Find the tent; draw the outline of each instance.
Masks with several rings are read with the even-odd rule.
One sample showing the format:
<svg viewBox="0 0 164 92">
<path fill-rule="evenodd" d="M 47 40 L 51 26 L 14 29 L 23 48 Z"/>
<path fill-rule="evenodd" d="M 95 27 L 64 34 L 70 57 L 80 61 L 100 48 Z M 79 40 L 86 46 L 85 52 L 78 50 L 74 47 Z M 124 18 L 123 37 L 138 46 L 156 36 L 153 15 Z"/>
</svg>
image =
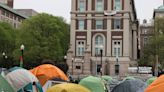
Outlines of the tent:
<svg viewBox="0 0 164 92">
<path fill-rule="evenodd" d="M 108 81 L 108 86 L 110 89 L 111 90 L 122 81 L 118 81 L 117 79 L 113 79 Z"/>
<path fill-rule="evenodd" d="M 67 81 L 69 79 L 67 77 L 62 70 L 61 70 L 57 67 L 53 65 L 49 64 L 45 64 L 41 65 L 35 68 L 30 70 L 30 72 L 32 72 L 39 80 L 42 86 L 46 83 L 46 81 L 50 80 L 48 79 L 56 78 L 60 78 Z"/>
<path fill-rule="evenodd" d="M 123 79 L 124 80 L 135 80 L 135 78 L 131 76 L 128 76 Z"/>
<path fill-rule="evenodd" d="M 37 90 L 40 92 L 42 92 L 42 88 L 38 80 L 32 73 L 25 69 L 21 68 L 19 69 L 15 69 L 7 74 L 5 77 L 10 84 L 11 86 L 12 84 L 12 86 L 16 92 L 24 92 L 26 90 L 36 91 Z"/>
<path fill-rule="evenodd" d="M 107 90 L 104 83 L 103 79 L 96 77 L 91 76 L 87 77 L 81 80 L 79 84 L 89 89 L 90 90 L 92 91 L 90 92 L 105 92 L 105 90 Z"/>
<path fill-rule="evenodd" d="M 150 78 L 146 81 L 147 85 L 149 85 L 158 78 L 156 77 L 152 77 Z"/>
<path fill-rule="evenodd" d="M 136 80 L 126 80 L 115 86 L 111 92 L 144 92 L 144 90 L 146 87 L 146 83 L 145 83 L 142 81 L 138 79 L 134 79 Z"/>
<path fill-rule="evenodd" d="M 0 74 L 0 92 L 14 92 L 14 90 L 11 86 L 6 80 L 7 79 L 3 78 Z"/>
<path fill-rule="evenodd" d="M 108 76 L 102 76 L 102 78 L 108 82 L 109 81 L 113 79 L 112 77 Z"/>
<path fill-rule="evenodd" d="M 42 88 L 43 88 L 43 91 L 46 92 L 46 91 L 48 88 L 53 86 L 57 84 L 67 83 L 67 81 L 65 81 L 59 78 L 54 78 L 52 79 L 47 81 Z"/>
<path fill-rule="evenodd" d="M 146 88 L 144 92 L 164 92 L 164 75 L 162 75 L 160 76 Z"/>
<path fill-rule="evenodd" d="M 62 84 L 58 84 L 54 86 L 49 88 L 46 92 L 92 92 L 90 90 L 78 84 L 68 83 L 64 83 Z"/>
</svg>

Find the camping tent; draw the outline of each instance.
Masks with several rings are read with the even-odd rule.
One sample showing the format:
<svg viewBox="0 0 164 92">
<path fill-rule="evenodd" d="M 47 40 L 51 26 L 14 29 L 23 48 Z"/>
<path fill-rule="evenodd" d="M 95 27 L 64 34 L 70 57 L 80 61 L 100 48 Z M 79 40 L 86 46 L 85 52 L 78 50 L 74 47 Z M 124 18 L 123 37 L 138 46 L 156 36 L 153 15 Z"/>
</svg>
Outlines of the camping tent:
<svg viewBox="0 0 164 92">
<path fill-rule="evenodd" d="M 78 84 L 68 83 L 64 83 L 62 84 L 58 84 L 54 86 L 49 88 L 46 92 L 92 92 L 90 90 Z"/>
<path fill-rule="evenodd" d="M 106 88 L 104 82 L 104 80 L 100 78 L 91 76 L 87 77 L 81 80 L 79 84 L 91 90 L 91 92 L 105 92 Z"/>
<path fill-rule="evenodd" d="M 32 91 L 36 90 L 36 87 L 38 91 L 39 89 L 39 92 L 43 92 L 42 91 L 41 85 L 40 85 L 38 80 L 32 73 L 25 69 L 21 68 L 19 69 L 13 69 L 15 70 L 9 69 L 12 70 L 12 71 L 7 74 L 6 77 L 7 80 L 14 89 L 15 91 L 20 92 L 24 92 L 24 90 L 34 90 Z"/>
<path fill-rule="evenodd" d="M 61 70 L 57 67 L 50 64 L 44 64 L 42 65 L 41 65 L 35 68 L 30 70 L 39 80 L 42 86 L 46 83 L 46 81 L 50 80 L 48 79 L 56 78 L 60 78 L 67 81 L 69 79 L 67 77 L 62 70 Z"/>
<path fill-rule="evenodd" d="M 132 80 L 134 79 L 130 80 L 125 80 L 119 84 L 115 86 L 111 92 L 143 92 L 146 87 L 146 83 L 145 83 L 142 81 L 138 79 Z"/>
<path fill-rule="evenodd" d="M 102 76 L 102 78 L 108 82 L 108 81 L 112 80 L 112 77 L 105 75 L 107 76 Z"/>
<path fill-rule="evenodd" d="M 156 77 L 152 77 L 150 78 L 146 81 L 147 85 L 149 85 L 158 78 Z"/>
<path fill-rule="evenodd" d="M 11 86 L 5 79 L 6 78 L 3 78 L 0 74 L 0 92 L 14 92 L 14 90 Z"/>
<path fill-rule="evenodd" d="M 145 92 L 164 92 L 164 75 L 162 75 L 159 77 L 153 82 L 145 89 Z"/>
<path fill-rule="evenodd" d="M 43 91 L 46 92 L 46 91 L 48 88 L 53 86 L 57 84 L 67 83 L 67 81 L 65 81 L 59 78 L 54 78 L 52 79 L 47 81 L 42 88 L 43 88 Z"/>
</svg>

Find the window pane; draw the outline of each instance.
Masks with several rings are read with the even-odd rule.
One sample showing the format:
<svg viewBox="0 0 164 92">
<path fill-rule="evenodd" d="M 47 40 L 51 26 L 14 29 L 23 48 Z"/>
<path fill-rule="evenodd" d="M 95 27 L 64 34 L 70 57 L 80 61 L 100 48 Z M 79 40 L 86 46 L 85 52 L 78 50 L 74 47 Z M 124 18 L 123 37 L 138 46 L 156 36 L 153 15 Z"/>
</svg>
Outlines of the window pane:
<svg viewBox="0 0 164 92">
<path fill-rule="evenodd" d="M 101 20 L 96 20 L 96 29 L 103 29 L 103 21 Z"/>
<path fill-rule="evenodd" d="M 97 36 L 95 39 L 95 45 L 103 45 L 103 40 L 102 36 Z"/>
<path fill-rule="evenodd" d="M 121 20 L 119 19 L 114 19 L 114 29 L 120 29 L 121 27 Z"/>
<path fill-rule="evenodd" d="M 103 1 L 101 0 L 97 0 L 96 7 L 96 11 L 103 11 Z"/>
<path fill-rule="evenodd" d="M 121 53 L 119 52 L 121 52 L 119 47 L 118 49 L 118 56 L 121 56 Z"/>
<path fill-rule="evenodd" d="M 121 4 L 120 0 L 115 0 L 115 9 L 117 10 L 121 10 Z"/>
<path fill-rule="evenodd" d="M 85 11 L 85 5 L 84 0 L 80 0 L 79 3 L 79 11 L 81 12 Z"/>
<path fill-rule="evenodd" d="M 116 56 L 117 50 L 117 48 L 114 48 L 114 56 Z"/>
<path fill-rule="evenodd" d="M 79 20 L 79 30 L 83 30 L 84 28 L 84 20 Z"/>
</svg>

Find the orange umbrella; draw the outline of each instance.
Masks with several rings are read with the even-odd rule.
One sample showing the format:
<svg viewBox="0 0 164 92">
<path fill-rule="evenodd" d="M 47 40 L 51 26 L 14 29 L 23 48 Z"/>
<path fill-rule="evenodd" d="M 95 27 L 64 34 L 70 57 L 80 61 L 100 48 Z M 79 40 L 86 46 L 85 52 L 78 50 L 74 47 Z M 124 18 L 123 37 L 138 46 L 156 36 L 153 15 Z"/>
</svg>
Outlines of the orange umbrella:
<svg viewBox="0 0 164 92">
<path fill-rule="evenodd" d="M 35 68 L 30 70 L 39 80 L 42 86 L 47 82 L 45 81 L 47 81 L 53 78 L 60 78 L 67 81 L 68 79 L 68 78 L 64 73 L 64 72 L 57 67 L 50 64 L 45 64 L 41 65 Z"/>
<path fill-rule="evenodd" d="M 158 78 L 147 87 L 144 92 L 164 92 L 164 75 L 162 75 Z"/>
</svg>

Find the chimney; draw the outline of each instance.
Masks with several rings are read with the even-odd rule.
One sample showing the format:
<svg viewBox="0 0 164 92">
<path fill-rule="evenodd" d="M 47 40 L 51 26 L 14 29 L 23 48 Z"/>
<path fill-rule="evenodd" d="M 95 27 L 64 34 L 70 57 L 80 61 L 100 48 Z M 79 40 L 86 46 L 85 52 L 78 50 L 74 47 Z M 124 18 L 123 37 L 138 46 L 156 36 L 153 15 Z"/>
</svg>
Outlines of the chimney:
<svg viewBox="0 0 164 92">
<path fill-rule="evenodd" d="M 7 0 L 7 6 L 10 6 L 8 7 L 13 8 L 13 5 L 14 1 L 12 0 Z"/>
</svg>

